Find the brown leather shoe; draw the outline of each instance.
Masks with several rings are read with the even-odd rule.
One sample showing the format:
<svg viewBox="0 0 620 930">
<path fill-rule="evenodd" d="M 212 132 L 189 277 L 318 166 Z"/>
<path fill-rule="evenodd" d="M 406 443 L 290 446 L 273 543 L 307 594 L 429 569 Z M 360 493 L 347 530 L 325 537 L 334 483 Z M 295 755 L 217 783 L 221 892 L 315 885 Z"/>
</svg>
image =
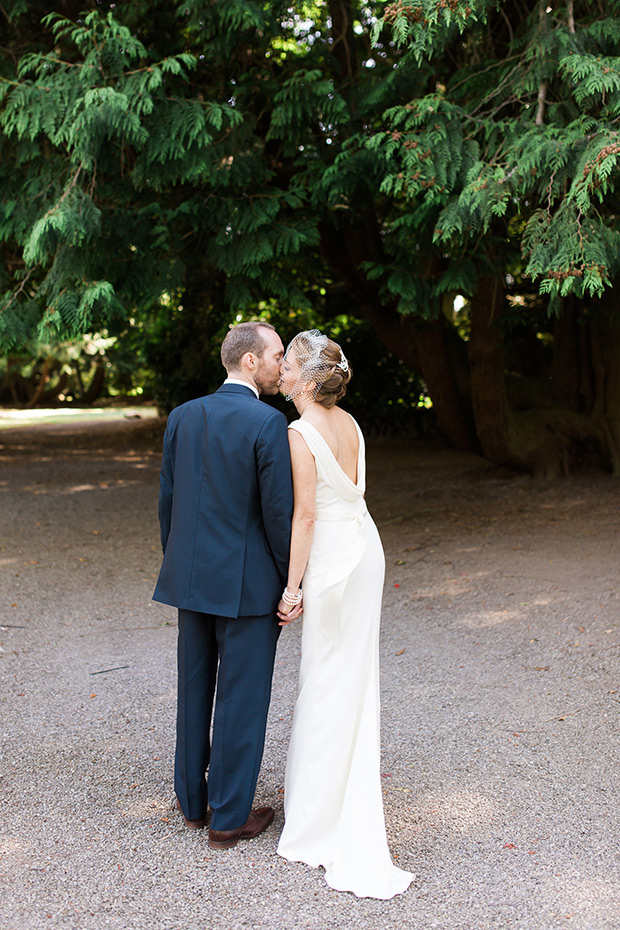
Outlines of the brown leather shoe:
<svg viewBox="0 0 620 930">
<path fill-rule="evenodd" d="M 201 829 L 205 827 L 207 822 L 207 819 L 190 820 L 186 818 L 182 810 L 182 808 L 178 799 L 176 799 L 175 807 L 177 811 L 178 811 L 182 814 L 185 825 L 190 829 Z"/>
<path fill-rule="evenodd" d="M 262 807 L 251 811 L 246 823 L 241 827 L 234 830 L 224 831 L 209 830 L 208 844 L 211 849 L 227 849 L 236 846 L 239 840 L 252 838 L 264 831 L 274 818 L 274 809 L 270 807 Z"/>
</svg>

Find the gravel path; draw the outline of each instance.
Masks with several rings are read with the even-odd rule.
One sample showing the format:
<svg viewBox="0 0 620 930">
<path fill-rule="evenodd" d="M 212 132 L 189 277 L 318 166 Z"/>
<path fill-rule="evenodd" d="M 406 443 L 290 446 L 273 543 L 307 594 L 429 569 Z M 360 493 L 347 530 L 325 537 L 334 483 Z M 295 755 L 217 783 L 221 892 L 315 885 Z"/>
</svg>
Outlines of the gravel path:
<svg viewBox="0 0 620 930">
<path fill-rule="evenodd" d="M 618 572 L 620 483 L 599 473 L 544 484 L 493 469 L 474 457 L 438 450 L 379 445 L 369 451 L 369 506 L 382 531 L 388 564 L 382 637 L 382 769 L 390 846 L 397 862 L 418 875 L 409 892 L 387 903 L 328 890 L 321 871 L 283 861 L 275 853 L 282 817 L 283 772 L 299 661 L 299 628 L 285 630 L 280 640 L 266 750 L 256 800 L 276 806 L 276 822 L 263 836 L 225 852 L 209 851 L 204 832 L 189 832 L 171 809 L 175 698 L 175 612 L 149 600 L 160 561 L 156 512 L 161 425 L 150 423 L 5 429 L 0 436 L 0 621 L 2 826 L 0 832 L 0 930 L 129 930 L 358 930 L 471 930 L 493 928 L 608 930 L 620 928 L 619 776 L 620 640 Z"/>
</svg>

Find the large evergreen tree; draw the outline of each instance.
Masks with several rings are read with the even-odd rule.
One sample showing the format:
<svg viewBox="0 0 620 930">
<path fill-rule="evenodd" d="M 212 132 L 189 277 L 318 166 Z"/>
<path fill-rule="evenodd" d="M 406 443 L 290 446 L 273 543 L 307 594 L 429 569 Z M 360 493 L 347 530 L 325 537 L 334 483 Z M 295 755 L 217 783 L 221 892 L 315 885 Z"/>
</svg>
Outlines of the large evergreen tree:
<svg viewBox="0 0 620 930">
<path fill-rule="evenodd" d="M 164 292 L 174 310 L 181 301 L 188 340 L 205 345 L 234 311 L 253 312 L 268 297 L 281 307 L 349 310 L 371 322 L 386 345 L 424 376 L 441 426 L 454 443 L 502 463 L 550 472 L 585 454 L 620 466 L 619 326 L 610 295 L 618 273 L 617 206 L 620 4 L 612 0 L 605 16 L 598 2 L 403 0 L 389 4 L 359 0 L 191 0 L 107 3 L 66 0 L 41 22 L 47 5 L 16 0 L 3 5 L 11 20 L 5 23 L 0 148 L 0 240 L 4 252 L 0 336 L 7 347 L 38 329 L 45 336 L 112 327 L 158 308 Z M 452 302 L 458 292 L 469 299 L 465 310 L 455 319 Z"/>
<path fill-rule="evenodd" d="M 396 3 L 385 12 L 396 38 L 422 67 L 428 60 L 436 83 L 424 94 L 386 112 L 386 127 L 368 143 L 386 159 L 382 190 L 403 203 L 403 216 L 392 225 L 387 242 L 389 253 L 400 256 L 414 238 L 434 245 L 414 252 L 422 261 L 408 264 L 411 280 L 401 296 L 414 308 L 429 302 L 422 289 L 427 281 L 434 296 L 456 290 L 470 297 L 469 388 L 476 431 L 484 454 L 498 462 L 552 469 L 563 463 L 574 445 L 599 446 L 617 471 L 620 464 L 620 388 L 616 374 L 620 357 L 617 314 L 612 310 L 611 287 L 620 270 L 620 234 L 617 228 L 620 94 L 620 24 L 618 3 L 608 3 L 606 17 L 598 3 Z M 513 276 L 536 281 L 547 311 L 556 315 L 555 358 L 543 374 L 554 379 L 540 406 L 517 414 L 508 401 L 502 340 L 514 318 L 515 303 L 506 286 Z M 390 264 L 377 269 L 384 293 L 394 289 L 394 273 Z"/>
</svg>

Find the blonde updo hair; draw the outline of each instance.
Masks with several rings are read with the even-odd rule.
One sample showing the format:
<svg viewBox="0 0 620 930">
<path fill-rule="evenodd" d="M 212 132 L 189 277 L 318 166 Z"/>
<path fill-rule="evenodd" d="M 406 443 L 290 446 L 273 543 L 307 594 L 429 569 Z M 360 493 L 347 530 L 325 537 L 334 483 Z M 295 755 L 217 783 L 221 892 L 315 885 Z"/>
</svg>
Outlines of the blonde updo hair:
<svg viewBox="0 0 620 930">
<path fill-rule="evenodd" d="M 328 337 L 324 337 L 327 343 L 320 349 L 317 360 L 319 364 L 315 365 L 311 377 L 317 386 L 314 398 L 316 402 L 329 409 L 346 395 L 346 387 L 352 376 L 351 366 L 346 361 L 346 368 L 341 367 L 344 355 L 338 343 Z M 312 347 L 311 342 L 313 330 L 306 337 L 306 333 L 299 333 L 294 340 L 296 352 L 312 354 Z"/>
</svg>

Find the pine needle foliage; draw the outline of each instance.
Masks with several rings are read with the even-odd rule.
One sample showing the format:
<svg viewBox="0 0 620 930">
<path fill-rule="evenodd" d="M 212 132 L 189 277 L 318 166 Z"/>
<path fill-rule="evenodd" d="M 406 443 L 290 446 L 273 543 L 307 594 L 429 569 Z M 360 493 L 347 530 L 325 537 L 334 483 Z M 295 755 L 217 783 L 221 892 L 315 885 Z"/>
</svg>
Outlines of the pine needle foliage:
<svg viewBox="0 0 620 930">
<path fill-rule="evenodd" d="M 599 296 L 620 271 L 620 232 L 617 227 L 620 142 L 617 123 L 620 105 L 620 9 L 617 1 L 607 6 L 612 15 L 601 19 L 598 3 L 530 4 L 527 18 L 516 16 L 516 5 L 487 2 L 423 3 L 403 0 L 389 6 L 375 30 L 376 37 L 391 29 L 393 38 L 419 64 L 425 57 L 436 64 L 436 92 L 385 111 L 383 125 L 365 145 L 384 157 L 381 191 L 401 201 L 422 222 L 404 222 L 436 243 L 436 264 L 448 260 L 450 278 L 459 291 L 468 294 L 475 283 L 468 271 L 472 259 L 484 275 L 499 261 L 506 268 L 517 261 L 516 249 L 521 249 L 525 273 L 537 282 L 541 292 L 557 296 Z M 392 225 L 392 252 L 402 249 L 402 222 Z M 442 78 L 440 61 L 447 53 L 456 65 Z M 463 276 L 454 270 L 463 260 Z M 434 290 L 445 289 L 441 280 Z"/>
<path fill-rule="evenodd" d="M 154 4 L 90 4 L 95 8 L 72 19 L 54 11 L 33 25 L 40 4 L 10 5 L 12 22 L 32 25 L 32 44 L 41 46 L 17 56 L 15 70 L 1 75 L 0 152 L 0 242 L 11 257 L 1 282 L 0 339 L 7 349 L 20 343 L 33 319 L 32 305 L 39 305 L 39 338 L 62 338 L 149 310 L 192 275 L 195 261 L 253 280 L 260 266 L 304 248 L 313 235 L 304 217 L 293 218 L 301 199 L 287 191 L 268 189 L 271 175 L 252 136 L 253 113 L 250 119 L 235 106 L 228 82 L 212 78 L 205 66 L 201 32 L 206 25 L 197 4 L 157 4 L 159 16 L 151 16 Z M 217 14 L 229 40 L 239 46 L 238 29 L 256 29 L 256 4 L 219 4 Z M 151 19 L 170 37 L 164 55 L 158 55 L 158 39 L 142 25 Z M 260 189 L 247 201 L 248 189 L 256 185 Z M 245 294 L 244 288 L 231 286 L 231 294 Z"/>
<path fill-rule="evenodd" d="M 620 151 L 620 2 L 610 0 L 604 16 L 595 0 L 556 4 L 490 0 L 187 0 L 108 3 L 101 0 L 66 0 L 63 16 L 38 0 L 5 3 L 12 54 L 0 63 L 0 245 L 5 259 L 0 270 L 0 341 L 14 347 L 36 323 L 45 341 L 153 313 L 167 294 L 185 295 L 207 307 L 218 301 L 231 313 L 253 313 L 270 297 L 293 310 L 311 307 L 324 280 L 346 287 L 352 304 L 380 302 L 386 311 L 435 318 L 449 293 L 472 294 L 480 277 L 518 269 L 549 295 L 600 295 L 620 270 L 617 187 Z"/>
</svg>

